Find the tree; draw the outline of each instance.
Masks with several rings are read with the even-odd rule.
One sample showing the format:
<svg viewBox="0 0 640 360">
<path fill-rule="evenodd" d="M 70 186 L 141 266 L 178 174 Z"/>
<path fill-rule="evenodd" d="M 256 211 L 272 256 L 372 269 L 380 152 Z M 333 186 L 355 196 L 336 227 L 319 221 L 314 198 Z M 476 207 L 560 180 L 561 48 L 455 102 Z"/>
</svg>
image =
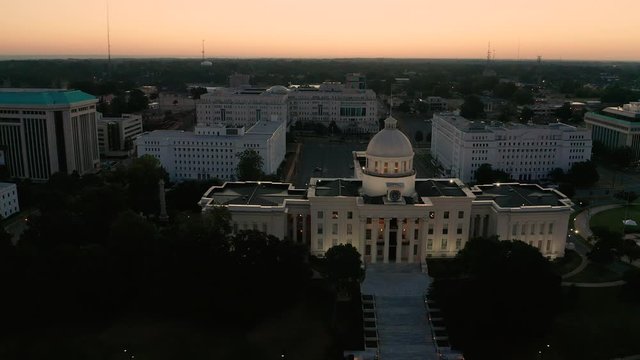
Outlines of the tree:
<svg viewBox="0 0 640 360">
<path fill-rule="evenodd" d="M 620 167 L 623 168 L 629 167 L 635 159 L 634 152 L 631 147 L 627 146 L 622 146 L 624 147 L 619 147 L 612 150 L 609 158 L 611 162 Z"/>
<path fill-rule="evenodd" d="M 599 175 L 595 163 L 589 160 L 590 161 L 578 162 L 573 164 L 567 173 L 567 177 L 569 181 L 573 184 L 578 187 L 586 187 L 591 186 L 599 181 Z"/>
<path fill-rule="evenodd" d="M 470 240 L 447 268 L 453 268 L 456 272 L 435 278 L 430 293 L 441 309 L 447 321 L 447 328 L 452 345 L 465 349 L 465 358 L 476 359 L 505 358 L 498 355 L 494 349 L 485 345 L 501 343 L 503 347 L 512 347 L 501 353 L 506 354 L 534 343 L 548 331 L 558 310 L 558 304 L 562 297 L 561 280 L 548 260 L 544 258 L 538 249 L 520 241 L 502 241 L 494 238 L 478 238 Z"/>
<path fill-rule="evenodd" d="M 552 181 L 557 183 L 563 181 L 565 177 L 565 174 L 563 169 L 561 168 L 555 168 L 549 172 L 548 176 Z"/>
<path fill-rule="evenodd" d="M 417 143 L 422 142 L 424 137 L 422 131 L 418 130 L 417 130 L 414 137 Z"/>
<path fill-rule="evenodd" d="M 341 130 L 337 125 L 335 121 L 336 120 L 332 120 L 329 125 L 328 128 L 330 134 L 335 135 L 333 134 L 337 135 L 341 134 Z"/>
<path fill-rule="evenodd" d="M 475 175 L 476 183 L 479 184 L 487 184 L 494 183 L 495 181 L 495 175 L 491 165 L 487 163 L 485 163 L 480 165 L 476 171 Z"/>
<path fill-rule="evenodd" d="M 263 166 L 263 160 L 259 153 L 252 149 L 247 149 L 237 155 L 239 159 L 237 170 L 237 174 L 238 180 L 243 181 L 255 181 L 260 180 L 264 177 Z"/>
<path fill-rule="evenodd" d="M 534 104 L 534 100 L 532 92 L 528 89 L 526 89 L 522 88 L 517 90 L 513 93 L 512 100 L 514 102 L 518 105 L 523 105 Z"/>
<path fill-rule="evenodd" d="M 326 266 L 326 274 L 329 279 L 336 282 L 361 282 L 364 277 L 364 271 L 361 256 L 355 247 L 350 244 L 341 244 L 330 247 L 325 254 Z"/>
<path fill-rule="evenodd" d="M 159 191 L 158 184 L 160 179 L 167 181 L 167 173 L 161 166 L 159 160 L 150 155 L 144 155 L 134 159 L 130 166 L 125 169 L 126 179 L 128 184 L 127 195 L 130 207 L 137 212 L 141 211 L 148 214 L 159 212 Z"/>
<path fill-rule="evenodd" d="M 484 105 L 480 99 L 480 98 L 474 95 L 470 95 L 465 98 L 465 102 L 461 106 L 460 111 L 460 115 L 468 119 L 472 119 L 485 118 L 486 116 L 484 109 Z"/>
<path fill-rule="evenodd" d="M 614 197 L 623 201 L 627 202 L 627 206 L 628 205 L 632 203 L 638 198 L 638 194 L 632 191 L 621 191 L 616 193 L 615 192 Z"/>
<path fill-rule="evenodd" d="M 527 122 L 533 119 L 534 113 L 529 107 L 526 106 L 522 108 L 520 115 L 520 117 L 523 122 Z"/>
<path fill-rule="evenodd" d="M 190 94 L 193 100 L 194 99 L 200 99 L 201 95 L 205 94 L 207 93 L 207 89 L 203 87 L 195 87 L 190 89 Z"/>
<path fill-rule="evenodd" d="M 555 113 L 558 118 L 563 121 L 568 121 L 571 117 L 573 112 L 572 111 L 570 105 L 570 103 L 566 102 L 561 106 L 561 107 L 557 109 Z"/>
</svg>

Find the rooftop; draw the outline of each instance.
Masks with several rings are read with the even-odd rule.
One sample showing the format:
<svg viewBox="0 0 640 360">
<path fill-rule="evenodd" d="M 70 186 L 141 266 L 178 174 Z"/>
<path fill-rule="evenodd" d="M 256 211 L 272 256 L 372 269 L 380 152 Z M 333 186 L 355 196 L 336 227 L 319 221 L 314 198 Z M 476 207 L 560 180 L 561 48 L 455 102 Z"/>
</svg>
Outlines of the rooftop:
<svg viewBox="0 0 640 360">
<path fill-rule="evenodd" d="M 213 205 L 243 205 L 266 206 L 282 206 L 286 199 L 304 199 L 306 194 L 306 190 L 293 188 L 291 184 L 287 183 L 259 182 L 228 182 L 223 185 L 211 187 L 203 196 L 201 200 Z"/>
<path fill-rule="evenodd" d="M 453 125 L 462 132 L 485 133 L 491 133 L 514 130 L 542 129 L 568 131 L 585 131 L 587 128 L 579 128 L 559 122 L 546 124 L 547 125 L 528 123 L 528 124 L 508 122 L 510 123 L 505 123 L 498 121 L 472 121 L 458 115 L 455 115 L 451 113 L 440 113 L 437 116 Z"/>
<path fill-rule="evenodd" d="M 10 89 L 0 89 L 0 105 L 69 105 L 75 103 L 87 101 L 98 100 L 94 96 L 78 90 L 50 89 Z"/>
<path fill-rule="evenodd" d="M 362 181 L 354 179 L 318 179 L 315 183 L 315 196 L 346 196 L 355 197 L 360 196 L 360 190 L 362 186 Z"/>
<path fill-rule="evenodd" d="M 453 179 L 444 179 L 440 180 L 434 179 L 416 179 L 415 186 L 416 191 L 419 197 L 438 197 L 442 196 L 465 197 L 467 195 Z"/>
<path fill-rule="evenodd" d="M 479 185 L 475 186 L 472 190 L 476 196 L 476 200 L 491 200 L 501 207 L 545 206 L 565 206 L 568 198 L 557 192 L 551 189 L 544 189 L 538 185 L 534 184 L 528 184 L 509 183 L 505 184 L 499 184 Z"/>
</svg>

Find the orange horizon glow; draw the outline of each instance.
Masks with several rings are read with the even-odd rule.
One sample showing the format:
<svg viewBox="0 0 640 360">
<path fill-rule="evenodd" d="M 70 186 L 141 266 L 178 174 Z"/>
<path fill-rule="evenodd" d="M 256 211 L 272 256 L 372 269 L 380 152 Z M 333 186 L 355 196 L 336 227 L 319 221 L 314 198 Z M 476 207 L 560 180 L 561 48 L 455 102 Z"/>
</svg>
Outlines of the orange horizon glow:
<svg viewBox="0 0 640 360">
<path fill-rule="evenodd" d="M 205 40 L 206 58 L 485 58 L 489 41 L 497 59 L 535 59 L 538 55 L 546 59 L 640 61 L 640 28 L 636 18 L 640 10 L 640 0 L 615 0 L 608 3 L 592 0 L 574 0 L 529 2 L 522 0 L 459 1 L 395 0 L 324 0 L 318 3 L 307 0 L 196 0 L 187 1 L 165 0 L 109 0 L 111 57 L 201 57 L 201 41 Z M 107 57 L 107 0 L 101 0 L 15 0 L 2 5 L 2 21 L 0 25 L 0 56 L 84 56 Z"/>
</svg>

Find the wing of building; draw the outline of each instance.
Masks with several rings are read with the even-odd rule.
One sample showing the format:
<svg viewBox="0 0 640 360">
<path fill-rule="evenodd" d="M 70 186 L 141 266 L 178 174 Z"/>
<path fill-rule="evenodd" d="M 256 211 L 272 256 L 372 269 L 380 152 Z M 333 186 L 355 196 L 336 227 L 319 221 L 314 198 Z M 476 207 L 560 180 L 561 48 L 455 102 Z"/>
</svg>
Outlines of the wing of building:
<svg viewBox="0 0 640 360">
<path fill-rule="evenodd" d="M 590 160 L 592 143 L 590 130 L 559 123 L 553 123 L 546 125 L 522 124 L 478 121 L 470 121 L 460 116 L 449 113 L 434 114 L 432 121 L 432 131 L 431 154 L 442 166 L 449 176 L 457 177 L 467 182 L 474 181 L 476 170 L 484 163 L 490 164 L 494 170 L 501 170 L 510 174 L 512 178 L 521 181 L 536 181 L 547 178 L 549 173 L 556 168 L 560 168 L 567 172 L 574 163 Z"/>
<path fill-rule="evenodd" d="M 636 158 L 640 158 L 640 102 L 632 102 L 619 107 L 608 107 L 599 112 L 586 112 L 584 119 L 587 126 L 592 132 L 593 140 L 599 141 L 611 149 L 627 146 L 632 148 Z"/>
<path fill-rule="evenodd" d="M 251 229 L 263 231 L 281 238 L 306 244 L 312 254 L 322 255 L 331 247 L 338 244 L 350 244 L 356 247 L 367 263 L 388 262 L 417 263 L 428 257 L 453 257 L 471 238 L 497 235 L 502 240 L 522 240 L 538 248 L 545 257 L 553 258 L 563 256 L 572 202 L 561 193 L 535 185 L 513 183 L 477 186 L 470 188 L 458 179 L 417 179 L 413 167 L 413 150 L 409 139 L 396 128 L 396 119 L 388 118 L 385 122 L 385 128 L 373 137 L 366 151 L 353 153 L 354 177 L 349 179 L 329 178 L 312 178 L 307 189 L 295 189 L 291 184 L 266 182 L 230 182 L 210 188 L 203 196 L 200 202 L 203 212 L 220 205 L 226 207 L 231 211 L 234 232 Z"/>
<path fill-rule="evenodd" d="M 70 173 L 75 172 L 81 175 L 98 170 L 99 164 L 99 154 L 97 137 L 96 110 L 97 99 L 93 96 L 77 90 L 36 89 L 0 89 L 0 147 L 11 177 L 26 178 L 38 181 L 46 181 L 51 174 L 58 172 Z"/>
<path fill-rule="evenodd" d="M 255 150 L 263 158 L 263 171 L 268 174 L 274 174 L 284 159 L 286 151 L 286 135 L 285 122 L 275 118 L 271 121 L 267 120 L 259 121 L 246 131 L 244 126 L 227 126 L 216 124 L 209 126 L 197 126 L 193 132 L 174 130 L 157 130 L 143 134 L 137 137 L 135 141 L 138 156 L 151 155 L 158 159 L 169 175 L 171 181 L 198 180 L 218 178 L 224 180 L 234 180 L 239 159 L 238 154 L 247 149 Z"/>
</svg>

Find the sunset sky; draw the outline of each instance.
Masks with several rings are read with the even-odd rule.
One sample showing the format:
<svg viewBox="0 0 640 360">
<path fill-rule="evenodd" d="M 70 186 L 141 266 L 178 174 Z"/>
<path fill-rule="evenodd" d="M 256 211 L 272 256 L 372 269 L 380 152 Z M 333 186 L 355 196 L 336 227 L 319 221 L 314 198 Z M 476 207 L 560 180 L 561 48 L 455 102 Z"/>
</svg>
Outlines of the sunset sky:
<svg viewBox="0 0 640 360">
<path fill-rule="evenodd" d="M 205 39 L 206 57 L 292 57 L 315 58 L 356 57 L 435 58 L 485 58 L 489 40 L 497 59 L 517 59 L 530 59 L 539 55 L 546 59 L 640 60 L 640 0 L 540 0 L 536 1 L 512 0 L 317 0 L 109 0 L 112 57 L 154 57 L 159 56 L 200 57 L 201 41 Z M 107 46 L 107 0 L 0 0 L 0 56 L 92 55 L 106 58 Z"/>
</svg>

